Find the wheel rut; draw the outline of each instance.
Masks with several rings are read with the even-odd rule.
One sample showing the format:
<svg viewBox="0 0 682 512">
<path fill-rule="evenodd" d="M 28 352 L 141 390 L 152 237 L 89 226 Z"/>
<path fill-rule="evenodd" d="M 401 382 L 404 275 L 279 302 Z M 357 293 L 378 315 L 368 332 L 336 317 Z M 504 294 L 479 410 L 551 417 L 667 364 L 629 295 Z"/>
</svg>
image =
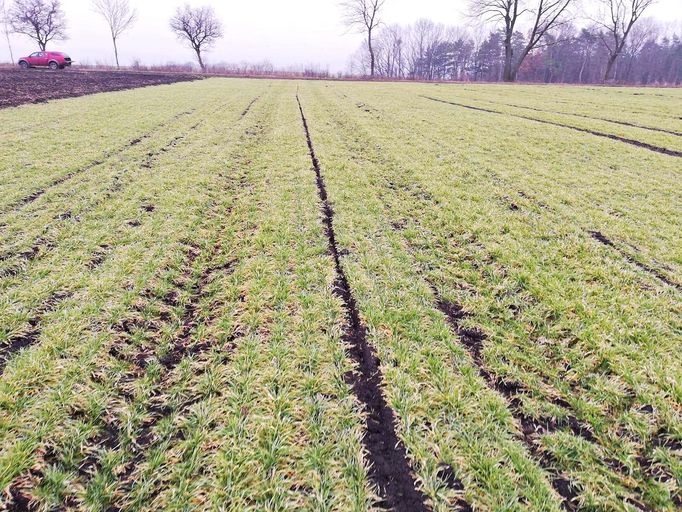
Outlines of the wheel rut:
<svg viewBox="0 0 682 512">
<path fill-rule="evenodd" d="M 0 255 L 0 263 L 19 258 L 20 264 L 0 269 L 0 280 L 4 278 L 13 278 L 27 269 L 25 263 L 34 261 L 48 254 L 56 246 L 52 242 L 43 238 L 49 231 L 53 233 L 70 222 L 79 222 L 81 216 L 92 211 L 114 197 L 115 193 L 120 192 L 125 186 L 130 186 L 133 181 L 129 179 L 126 184 L 122 180 L 127 173 L 127 169 L 113 176 L 111 183 L 106 189 L 106 193 L 81 210 L 75 216 L 73 210 L 68 210 L 56 216 L 53 223 L 46 225 L 40 237 L 36 239 L 30 249 L 19 254 L 8 252 Z M 152 170 L 160 156 L 171 151 L 184 141 L 190 134 L 204 123 L 209 118 L 224 109 L 227 105 L 221 105 L 205 118 L 194 124 L 184 131 L 171 139 L 159 149 L 148 153 L 139 164 L 141 169 Z M 262 96 L 258 96 L 252 100 L 241 114 L 239 120 L 243 119 L 249 112 L 253 106 Z M 150 137 L 150 133 L 132 141 L 135 145 Z M 193 113 L 193 110 L 176 115 L 174 119 Z M 149 209 L 147 205 L 142 205 L 143 210 L 149 213 L 154 212 L 153 208 Z M 101 259 L 101 250 L 94 256 L 95 260 Z M 103 260 L 96 263 L 95 268 L 102 264 Z"/>
<path fill-rule="evenodd" d="M 192 114 L 194 110 L 187 112 L 182 112 L 163 122 L 158 125 L 152 130 L 132 139 L 115 150 L 111 152 L 106 153 L 103 158 L 94 160 L 77 169 L 62 176 L 45 185 L 44 187 L 10 204 L 0 211 L 0 214 L 5 214 L 22 208 L 25 206 L 34 202 L 42 196 L 50 189 L 60 185 L 104 163 L 114 156 L 118 155 L 152 137 L 156 130 L 164 127 L 183 116 Z"/>
<path fill-rule="evenodd" d="M 670 156 L 682 158 L 682 151 L 677 151 L 657 146 L 633 139 L 618 136 L 613 134 L 567 125 L 560 123 L 546 120 L 538 119 L 534 117 L 517 114 L 508 113 L 482 107 L 478 107 L 422 95 L 420 97 L 433 101 L 481 112 L 513 117 L 521 119 L 528 120 L 543 124 L 565 128 L 584 133 L 621 142 L 658 153 Z"/>
<path fill-rule="evenodd" d="M 650 266 L 639 261 L 619 248 L 614 242 L 600 231 L 593 230 L 588 232 L 591 237 L 597 242 L 611 249 L 623 257 L 626 261 L 659 280 L 664 284 L 673 288 L 679 291 L 682 291 L 682 284 L 673 281 L 658 270 Z"/>
<path fill-rule="evenodd" d="M 679 137 L 682 137 L 682 132 L 647 126 L 635 123 L 623 121 L 600 117 L 596 117 L 583 114 L 562 112 L 514 104 L 502 103 L 492 101 L 488 101 L 493 104 L 500 106 L 505 106 L 538 112 L 550 113 L 551 114 L 572 116 L 597 121 L 602 121 L 629 127 L 662 133 Z"/>
<path fill-rule="evenodd" d="M 80 485 L 87 488 L 106 471 L 104 453 L 115 451 L 125 454 L 125 459 L 115 476 L 118 491 L 128 491 L 136 485 L 137 472 L 148 457 L 150 448 L 158 447 L 163 440 L 156 431 L 158 424 L 174 414 L 183 414 L 206 397 L 194 392 L 176 404 L 171 404 L 168 399 L 178 369 L 186 360 L 194 363 L 193 373 L 198 376 L 205 371 L 212 351 L 222 349 L 224 363 L 229 361 L 239 341 L 236 335 L 230 337 L 219 347 L 217 338 L 199 339 L 202 329 L 217 322 L 220 318 L 211 311 L 224 304 L 214 302 L 214 281 L 232 274 L 238 262 L 232 258 L 223 262 L 222 227 L 218 224 L 217 240 L 211 245 L 185 239 L 178 241 L 184 250 L 184 257 L 178 268 L 180 275 L 174 279 L 170 291 L 153 286 L 142 291 L 139 298 L 123 318 L 112 327 L 117 339 L 108 349 L 109 360 L 129 366 L 122 376 L 111 384 L 114 400 L 131 403 L 139 399 L 139 407 L 145 418 L 135 431 L 130 431 L 121 413 L 113 412 L 97 419 L 89 418 L 84 410 L 76 410 L 70 414 L 71 420 L 80 419 L 97 423 L 97 432 L 85 441 L 81 449 L 82 458 L 74 463 L 63 459 L 58 453 L 57 446 L 51 445 L 37 451 L 38 468 L 42 463 L 75 472 Z M 34 499 L 33 492 L 45 479 L 44 471 L 34 469 L 15 478 L 8 489 L 14 506 L 20 507 Z M 212 226 L 231 216 L 231 207 L 224 209 L 224 204 L 214 199 L 209 201 L 203 216 L 213 219 L 204 221 Z M 136 386 L 151 364 L 158 366 L 161 378 L 153 383 L 148 397 L 140 398 Z M 164 350 L 160 350 L 153 342 L 170 329 L 176 329 Z M 104 372 L 92 373 L 92 381 L 101 385 L 106 380 Z M 140 208 L 147 212 L 156 210 L 154 204 L 146 203 Z M 77 502 L 75 494 L 64 497 L 64 504 Z M 173 433 L 172 442 L 182 439 L 183 430 Z M 171 267 L 163 267 L 159 275 L 169 275 Z M 145 308 L 157 304 L 158 311 L 151 313 Z M 234 190 L 231 179 L 223 191 Z M 110 510 L 122 510 L 118 506 L 117 499 Z M 203 304 L 213 300 L 208 312 Z M 144 343 L 133 341 L 143 334 Z M 244 185 L 244 181 L 236 181 L 238 187 Z"/>
<path fill-rule="evenodd" d="M 342 264 L 334 226 L 334 217 L 320 163 L 315 151 L 308 124 L 298 93 L 296 98 L 317 184 L 318 194 L 321 204 L 321 215 L 328 241 L 328 248 L 333 258 L 336 273 L 335 294 L 342 300 L 348 323 L 343 340 L 348 344 L 348 355 L 357 365 L 357 371 L 346 376 L 347 382 L 367 413 L 366 430 L 363 443 L 371 465 L 369 476 L 378 489 L 382 500 L 380 506 L 400 512 L 414 512 L 431 510 L 426 504 L 426 497 L 419 489 L 411 469 L 405 446 L 399 439 L 396 432 L 396 414 L 388 404 L 381 389 L 383 377 L 375 350 L 367 341 L 366 328 L 361 320 L 357 304 Z"/>
</svg>

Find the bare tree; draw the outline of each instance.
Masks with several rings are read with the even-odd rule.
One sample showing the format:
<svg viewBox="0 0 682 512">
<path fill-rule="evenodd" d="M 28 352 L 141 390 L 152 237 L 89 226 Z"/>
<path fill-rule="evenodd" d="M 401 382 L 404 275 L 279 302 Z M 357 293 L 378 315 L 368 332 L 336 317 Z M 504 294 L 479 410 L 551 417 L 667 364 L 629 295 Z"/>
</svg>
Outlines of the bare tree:
<svg viewBox="0 0 682 512">
<path fill-rule="evenodd" d="M 564 22 L 568 8 L 575 0 L 470 0 L 470 15 L 483 21 L 503 24 L 505 58 L 503 74 L 503 80 L 510 82 L 515 81 L 519 69 L 530 52 L 537 48 L 545 35 L 552 29 Z M 531 26 L 528 36 L 527 42 L 518 56 L 514 56 L 514 35 L 526 17 L 531 17 Z"/>
<path fill-rule="evenodd" d="M 405 61 L 404 57 L 405 41 L 405 36 L 404 29 L 398 25 L 385 26 L 377 35 L 376 54 L 376 60 L 377 70 L 381 75 L 389 77 L 404 77 L 405 71 Z"/>
<path fill-rule="evenodd" d="M 430 20 L 422 18 L 416 21 L 412 27 L 411 31 L 410 46 L 410 75 L 428 79 L 432 79 L 431 72 L 433 51 L 443 40 L 445 31 L 445 27 Z"/>
<path fill-rule="evenodd" d="M 170 27 L 179 39 L 186 39 L 195 52 L 202 71 L 206 69 L 201 53 L 207 49 L 223 36 L 223 32 L 222 25 L 213 8 L 209 6 L 195 7 L 185 4 L 184 6 L 177 9 L 175 14 L 170 21 Z"/>
<path fill-rule="evenodd" d="M 2 24 L 2 29 L 4 33 L 6 39 L 9 52 L 10 56 L 11 63 L 14 64 L 13 51 L 10 38 L 10 31 L 9 16 L 8 12 L 6 8 L 5 0 L 0 0 L 0 24 Z"/>
<path fill-rule="evenodd" d="M 633 27 L 647 9 L 656 2 L 654 0 L 600 0 L 603 8 L 602 16 L 600 20 L 595 20 L 605 31 L 600 31 L 600 38 L 607 50 L 609 55 L 604 76 L 604 81 L 610 80 L 615 63 L 622 52 Z"/>
<path fill-rule="evenodd" d="M 93 9 L 104 18 L 109 27 L 114 48 L 116 64 L 117 68 L 120 68 L 117 41 L 121 34 L 132 27 L 136 19 L 136 10 L 130 7 L 128 0 L 92 0 Z"/>
<path fill-rule="evenodd" d="M 14 4 L 9 13 L 9 18 L 13 31 L 19 34 L 25 35 L 36 41 L 41 51 L 45 51 L 48 43 L 53 40 L 66 39 L 66 23 L 60 0 L 15 0 Z"/>
<path fill-rule="evenodd" d="M 639 57 L 644 48 L 648 43 L 657 41 L 660 31 L 658 25 L 652 18 L 644 18 L 641 22 L 634 26 L 623 51 L 623 55 L 626 57 L 627 61 L 625 72 L 622 77 L 626 82 L 630 81 L 630 77 L 635 60 Z"/>
<path fill-rule="evenodd" d="M 375 30 L 381 23 L 380 12 L 386 0 L 345 0 L 340 4 L 344 11 L 344 22 L 349 28 L 353 28 L 366 33 L 367 37 L 367 47 L 370 59 L 370 76 L 374 78 L 376 69 L 376 61 L 375 50 L 373 46 L 373 35 Z"/>
</svg>

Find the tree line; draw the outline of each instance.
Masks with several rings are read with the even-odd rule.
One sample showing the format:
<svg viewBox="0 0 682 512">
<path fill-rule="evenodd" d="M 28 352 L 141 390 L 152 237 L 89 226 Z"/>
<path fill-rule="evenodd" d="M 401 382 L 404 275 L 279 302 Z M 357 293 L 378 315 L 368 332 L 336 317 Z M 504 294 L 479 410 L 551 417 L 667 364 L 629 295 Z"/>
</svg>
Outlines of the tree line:
<svg viewBox="0 0 682 512">
<path fill-rule="evenodd" d="M 387 0 L 346 0 L 344 4 L 347 25 L 365 33 L 365 42 L 351 59 L 351 73 L 372 77 L 427 80 L 515 81 L 577 83 L 593 83 L 613 81 L 627 83 L 680 85 L 682 81 L 682 34 L 665 34 L 653 20 L 642 17 L 656 0 L 599 0 L 591 3 L 591 13 L 580 12 L 578 0 L 471 0 L 468 7 L 470 22 L 484 22 L 489 31 L 476 31 L 443 25 L 423 18 L 408 26 L 382 24 L 382 15 Z"/>
<path fill-rule="evenodd" d="M 59 0 L 15 0 L 8 6 L 4 0 L 0 0 L 0 19 L 12 61 L 14 60 L 9 33 L 24 35 L 33 40 L 41 51 L 45 51 L 49 43 L 54 40 L 68 39 L 66 17 Z M 169 21 L 169 27 L 176 36 L 187 44 L 195 53 L 201 69 L 205 71 L 206 67 L 203 58 L 203 53 L 223 36 L 223 27 L 213 8 L 209 6 L 195 7 L 186 4 L 178 8 Z M 91 8 L 106 22 L 112 40 L 116 66 L 120 69 L 118 41 L 123 34 L 133 26 L 137 18 L 137 13 L 127 0 L 91 0 Z"/>
<path fill-rule="evenodd" d="M 364 42 L 351 61 L 351 75 L 424 80 L 525 81 L 575 83 L 594 83 L 604 81 L 647 84 L 681 84 L 682 80 L 682 34 L 664 34 L 654 21 L 643 17 L 656 0 L 596 0 L 590 3 L 590 12 L 581 12 L 581 0 L 468 0 L 469 25 L 484 24 L 488 29 L 473 31 L 444 25 L 424 19 L 407 26 L 384 24 L 382 18 L 388 0 L 340 0 L 344 24 L 364 34 Z M 6 0 L 0 0 L 0 18 L 12 61 L 11 32 L 31 38 L 43 52 L 50 41 L 67 39 L 66 19 L 60 0 L 14 0 L 6 6 Z M 223 26 L 212 7 L 184 5 L 178 8 L 169 21 L 169 29 L 191 48 L 201 69 L 205 71 L 204 52 L 223 36 Z M 119 68 L 118 40 L 136 23 L 137 13 L 127 0 L 91 0 L 92 9 L 105 21 L 111 36 L 116 64 Z"/>
</svg>

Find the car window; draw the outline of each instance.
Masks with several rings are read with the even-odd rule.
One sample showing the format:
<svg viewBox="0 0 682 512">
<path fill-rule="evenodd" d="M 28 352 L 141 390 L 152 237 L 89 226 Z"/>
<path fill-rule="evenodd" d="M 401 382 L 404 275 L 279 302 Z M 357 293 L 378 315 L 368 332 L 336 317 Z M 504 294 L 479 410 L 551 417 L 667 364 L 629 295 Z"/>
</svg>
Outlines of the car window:
<svg viewBox="0 0 682 512">
<path fill-rule="evenodd" d="M 41 56 L 41 53 L 39 52 L 35 52 L 31 54 L 30 57 L 37 57 Z"/>
</svg>

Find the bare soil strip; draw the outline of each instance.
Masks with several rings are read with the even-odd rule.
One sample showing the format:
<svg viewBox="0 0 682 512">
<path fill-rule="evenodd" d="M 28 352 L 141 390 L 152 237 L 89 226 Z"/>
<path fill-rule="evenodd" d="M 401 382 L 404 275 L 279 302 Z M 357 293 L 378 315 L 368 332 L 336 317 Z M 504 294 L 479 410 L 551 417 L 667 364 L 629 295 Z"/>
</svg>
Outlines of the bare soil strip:
<svg viewBox="0 0 682 512">
<path fill-rule="evenodd" d="M 661 281 L 663 283 L 678 290 L 682 291 L 682 284 L 673 281 L 656 269 L 637 260 L 616 246 L 614 242 L 599 231 L 589 231 L 590 236 L 596 241 L 603 245 L 612 249 L 621 255 L 625 260 Z"/>
<path fill-rule="evenodd" d="M 329 250 L 334 259 L 336 274 L 335 293 L 342 299 L 348 322 L 344 340 L 349 346 L 349 356 L 358 364 L 358 371 L 347 375 L 347 381 L 358 399 L 363 405 L 367 414 L 367 431 L 362 441 L 371 462 L 370 477 L 379 490 L 384 506 L 395 511 L 414 512 L 430 510 L 425 503 L 425 496 L 417 487 L 407 456 L 406 450 L 396 433 L 396 415 L 386 402 L 381 389 L 382 375 L 376 352 L 367 341 L 366 330 L 360 318 L 359 311 L 346 275 L 341 263 L 334 227 L 334 213 L 330 204 L 320 164 L 315 152 L 308 125 L 300 99 L 297 94 L 297 100 L 313 167 L 315 172 L 319 198 L 321 202 L 322 218 L 328 240 Z"/>
<path fill-rule="evenodd" d="M 653 145 L 636 140 L 622 137 L 616 135 L 573 126 L 551 121 L 534 118 L 534 117 L 515 114 L 479 107 L 444 100 L 427 96 L 420 95 L 420 97 L 433 101 L 469 109 L 471 110 L 513 117 L 533 121 L 543 124 L 565 128 L 629 144 L 634 146 L 670 156 L 678 157 L 682 158 L 682 151 L 677 151 Z"/>
</svg>

